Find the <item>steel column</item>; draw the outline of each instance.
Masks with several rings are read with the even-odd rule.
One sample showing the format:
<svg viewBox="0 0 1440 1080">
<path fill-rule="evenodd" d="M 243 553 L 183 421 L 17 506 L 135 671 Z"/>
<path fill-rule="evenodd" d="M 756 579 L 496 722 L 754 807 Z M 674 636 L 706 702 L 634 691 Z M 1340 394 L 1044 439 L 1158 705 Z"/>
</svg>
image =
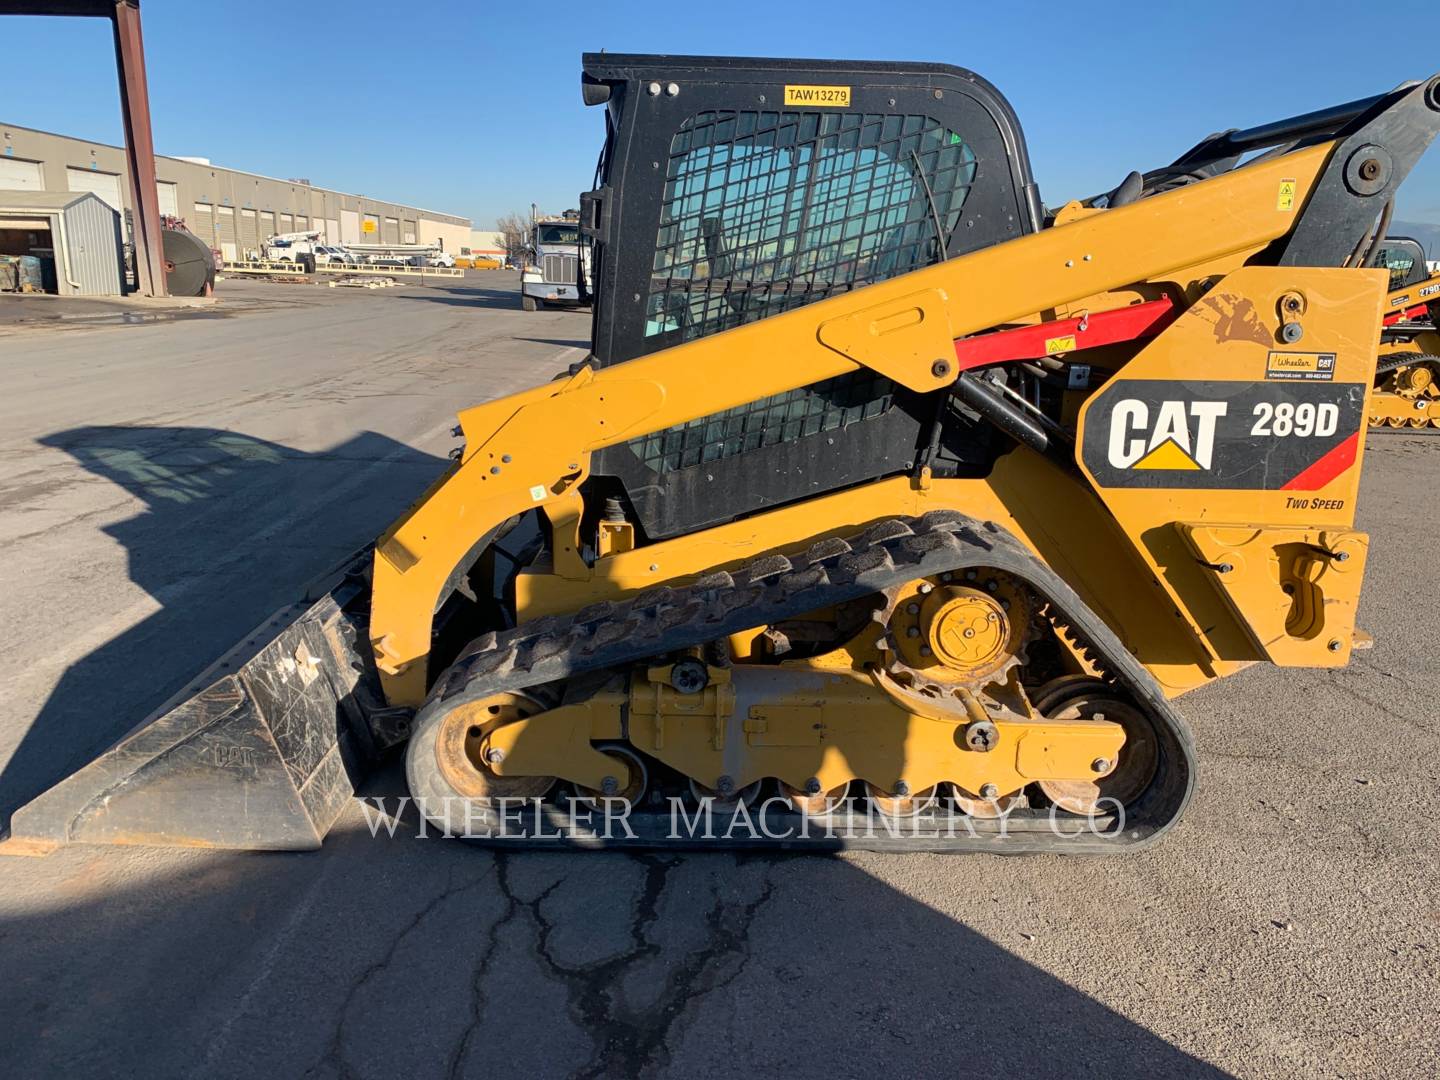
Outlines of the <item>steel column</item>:
<svg viewBox="0 0 1440 1080">
<path fill-rule="evenodd" d="M 151 296 L 167 296 L 153 141 L 138 0 L 115 0 L 113 21 L 127 164 L 134 214 L 132 233 L 137 282 L 141 294 Z"/>
</svg>

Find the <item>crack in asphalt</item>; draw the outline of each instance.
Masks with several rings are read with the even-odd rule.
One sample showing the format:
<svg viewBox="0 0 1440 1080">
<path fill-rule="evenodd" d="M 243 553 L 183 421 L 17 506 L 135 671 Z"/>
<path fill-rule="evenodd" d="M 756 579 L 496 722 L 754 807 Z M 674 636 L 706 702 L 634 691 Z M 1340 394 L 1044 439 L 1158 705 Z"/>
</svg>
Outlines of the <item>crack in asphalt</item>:
<svg viewBox="0 0 1440 1080">
<path fill-rule="evenodd" d="M 523 912 L 527 912 L 538 919 L 538 907 L 566 880 L 562 877 L 552 883 L 528 904 L 517 897 L 509 884 L 509 852 L 497 851 L 493 853 L 495 880 L 506 903 L 506 909 L 491 925 L 485 946 L 473 971 L 471 981 L 471 1021 L 460 1041 L 451 1052 L 446 1063 L 445 1076 L 453 1079 L 459 1075 L 489 998 L 485 983 L 489 975 L 491 962 L 498 951 L 501 931 Z"/>
<path fill-rule="evenodd" d="M 496 882 L 509 907 L 493 926 L 471 982 L 474 1021 L 448 1059 L 447 1077 L 457 1077 L 477 1030 L 488 995 L 484 985 L 504 927 L 522 916 L 534 927 L 533 955 L 544 973 L 566 990 L 569 1012 L 592 1043 L 592 1062 L 570 1073 L 571 1080 L 597 1080 L 602 1077 L 636 1078 L 668 1062 L 667 1042 L 673 1029 L 696 1000 L 730 985 L 743 973 L 750 958 L 749 931 L 758 912 L 771 898 L 776 887 L 767 874 L 755 899 L 742 904 L 729 903 L 719 894 L 705 914 L 706 942 L 664 973 L 664 988 L 650 1008 L 630 1009 L 622 1001 L 625 978 L 642 963 L 662 953 L 662 946 L 648 939 L 648 931 L 659 919 L 659 905 L 670 872 L 682 859 L 641 853 L 630 857 L 645 867 L 645 878 L 629 929 L 629 947 L 623 952 L 598 961 L 573 966 L 562 963 L 552 953 L 549 940 L 558 928 L 543 912 L 543 904 L 565 879 L 559 879 L 530 901 L 516 895 L 509 879 L 508 853 L 496 853 Z"/>
<path fill-rule="evenodd" d="M 452 873 L 451 882 L 443 891 L 431 898 L 391 940 L 383 955 L 360 972 L 351 984 L 337 1010 L 335 1025 L 324 1055 L 304 1072 L 304 1076 L 311 1077 L 328 1064 L 334 1064 L 338 1077 L 347 1078 L 355 1075 L 346 1059 L 344 1041 L 344 1029 L 350 1008 L 361 989 L 373 978 L 388 968 L 393 961 L 400 946 L 434 911 L 451 898 L 487 882 L 488 876 L 482 875 L 462 885 L 454 886 Z"/>
<path fill-rule="evenodd" d="M 1328 686 L 1343 695 L 1383 715 L 1404 723 L 1419 733 L 1434 736 L 1437 730 L 1425 722 L 1425 718 L 1411 714 L 1391 706 L 1361 691 L 1344 678 L 1326 680 Z"/>
</svg>

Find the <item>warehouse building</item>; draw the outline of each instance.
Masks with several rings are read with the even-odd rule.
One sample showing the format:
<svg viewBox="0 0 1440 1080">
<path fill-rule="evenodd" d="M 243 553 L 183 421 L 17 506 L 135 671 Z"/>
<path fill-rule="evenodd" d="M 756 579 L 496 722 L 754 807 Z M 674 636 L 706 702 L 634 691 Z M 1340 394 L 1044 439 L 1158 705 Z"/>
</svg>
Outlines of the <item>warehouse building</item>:
<svg viewBox="0 0 1440 1080">
<path fill-rule="evenodd" d="M 279 233 L 318 230 L 328 243 L 433 243 L 454 254 L 470 244 L 470 219 L 313 186 L 306 180 L 282 180 L 213 165 L 207 159 L 155 156 L 160 213 L 183 219 L 189 228 L 232 260 L 257 252 L 264 238 Z M 130 240 L 129 222 L 133 209 L 122 148 L 0 123 L 0 191 L 92 192 L 127 219 L 123 235 Z"/>
<path fill-rule="evenodd" d="M 469 234 L 468 244 L 459 251 L 462 256 L 483 256 L 504 260 L 506 253 L 504 234 L 498 231 L 472 229 Z"/>
</svg>

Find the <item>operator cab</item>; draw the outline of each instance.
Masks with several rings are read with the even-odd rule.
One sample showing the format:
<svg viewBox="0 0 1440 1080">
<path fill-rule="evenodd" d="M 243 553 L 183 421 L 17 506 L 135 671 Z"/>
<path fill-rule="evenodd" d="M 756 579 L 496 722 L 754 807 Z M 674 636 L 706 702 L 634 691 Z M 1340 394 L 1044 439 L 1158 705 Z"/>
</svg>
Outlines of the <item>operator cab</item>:
<svg viewBox="0 0 1440 1080">
<path fill-rule="evenodd" d="M 582 196 L 580 230 L 592 243 L 594 265 L 593 364 L 609 366 L 765 318 L 1039 230 L 1043 215 L 1018 119 L 1000 92 L 976 74 L 946 65 L 586 54 L 582 82 L 585 102 L 605 107 L 606 137 L 593 191 Z M 599 452 L 592 472 L 613 479 L 648 537 L 669 536 L 777 504 L 909 470 L 935 429 L 935 406 L 865 369 L 743 406 Z M 945 469 L 985 469 L 992 455 L 987 436 L 940 449 Z"/>
<path fill-rule="evenodd" d="M 1417 240 L 1407 237 L 1387 237 L 1372 259 L 1370 266 L 1386 269 L 1390 272 L 1389 292 L 1394 292 L 1424 282 L 1429 276 L 1424 249 Z"/>
</svg>

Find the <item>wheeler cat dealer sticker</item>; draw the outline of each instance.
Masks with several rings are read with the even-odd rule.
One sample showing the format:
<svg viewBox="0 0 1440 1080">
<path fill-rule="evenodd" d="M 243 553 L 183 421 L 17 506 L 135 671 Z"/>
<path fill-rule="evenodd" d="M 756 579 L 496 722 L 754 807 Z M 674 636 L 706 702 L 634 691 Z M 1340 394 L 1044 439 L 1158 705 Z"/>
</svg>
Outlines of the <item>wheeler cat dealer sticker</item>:
<svg viewBox="0 0 1440 1080">
<path fill-rule="evenodd" d="M 1269 380 L 1312 381 L 1333 381 L 1336 357 L 1334 353 L 1319 353 L 1271 351 L 1268 356 L 1265 378 Z"/>
<path fill-rule="evenodd" d="M 1151 380 L 1117 380 L 1107 385 L 1086 411 L 1081 452 L 1084 465 L 1101 487 L 1314 491 L 1323 487 L 1353 465 L 1364 415 L 1364 384 L 1305 381 L 1247 382 L 1208 382 Z"/>
</svg>

